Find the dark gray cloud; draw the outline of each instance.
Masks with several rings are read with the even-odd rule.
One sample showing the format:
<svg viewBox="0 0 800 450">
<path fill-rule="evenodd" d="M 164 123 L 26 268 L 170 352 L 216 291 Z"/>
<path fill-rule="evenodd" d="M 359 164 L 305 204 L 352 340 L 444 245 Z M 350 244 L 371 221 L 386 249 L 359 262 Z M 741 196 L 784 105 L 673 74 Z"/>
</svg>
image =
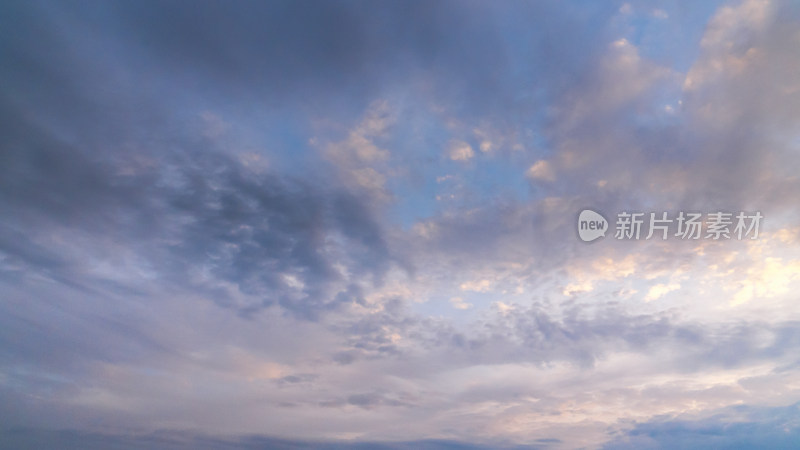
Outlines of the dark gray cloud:
<svg viewBox="0 0 800 450">
<path fill-rule="evenodd" d="M 562 312 L 556 313 L 544 302 L 528 307 L 513 304 L 503 311 L 496 311 L 473 323 L 457 326 L 449 321 L 411 313 L 402 302 L 394 302 L 384 311 L 342 320 L 332 328 L 344 338 L 344 347 L 332 357 L 338 364 L 350 364 L 359 359 L 387 359 L 415 362 L 402 370 L 409 375 L 478 365 L 531 364 L 542 367 L 563 361 L 587 370 L 621 352 L 643 355 L 661 355 L 657 363 L 659 370 L 668 370 L 677 373 L 695 373 L 709 370 L 741 368 L 770 361 L 785 366 L 785 371 L 798 361 L 794 354 L 800 346 L 800 328 L 796 321 L 766 322 L 740 320 L 732 323 L 700 321 L 685 318 L 673 311 L 645 314 L 636 314 L 626 311 L 619 302 L 615 301 L 589 307 L 583 304 L 566 305 Z M 399 346 L 393 336 L 400 336 L 404 343 Z M 680 352 L 669 352 L 678 347 Z"/>
<path fill-rule="evenodd" d="M 246 314 L 276 303 L 311 319 L 321 310 L 335 308 L 338 302 L 354 300 L 327 291 L 329 284 L 340 278 L 330 265 L 343 257 L 329 241 L 336 233 L 352 244 L 344 264 L 378 282 L 389 263 L 389 252 L 379 223 L 364 202 L 321 177 L 318 184 L 273 173 L 262 176 L 247 173 L 244 167 L 190 127 L 176 130 L 164 114 L 170 105 L 138 99 L 136 89 L 125 91 L 116 79 L 102 80 L 98 64 L 78 65 L 77 59 L 90 56 L 88 47 L 72 46 L 58 35 L 61 23 L 50 23 L 17 4 L 5 5 L 22 22 L 6 30 L 3 47 L 12 62 L 0 74 L 4 81 L 0 111 L 2 132 L 0 196 L 4 231 L 0 246 L 7 256 L 5 274 L 26 270 L 41 273 L 65 283 L 85 287 L 103 285 L 103 280 L 81 279 L 78 275 L 81 255 L 65 255 L 62 249 L 41 242 L 42 236 L 52 232 L 89 234 L 124 243 L 153 265 L 168 283 L 194 284 L 186 271 L 206 266 L 213 276 L 236 284 L 245 294 L 259 298 L 237 306 L 218 290 L 215 299 Z M 305 286 L 296 294 L 288 295 L 282 275 L 294 276 Z M 71 56 L 74 64 L 58 61 Z M 353 292 L 358 286 L 352 285 L 342 292 Z M 74 20 L 59 15 L 54 21 Z"/>
<path fill-rule="evenodd" d="M 800 416 L 800 405 L 794 404 L 789 406 L 775 407 L 758 407 L 743 405 L 722 409 L 709 417 L 699 418 L 659 418 L 647 423 L 637 423 L 633 428 L 603 447 L 610 449 L 689 448 L 746 449 L 775 448 L 793 448 L 800 442 L 800 428 L 797 423 Z"/>
<path fill-rule="evenodd" d="M 5 181 L 2 186 L 7 232 L 3 250 L 10 258 L 35 270 L 65 278 L 77 261 L 35 242 L 37 234 L 57 230 L 68 233 L 73 229 L 100 234 L 131 245 L 160 272 L 160 277 L 169 283 L 194 283 L 189 274 L 190 269 L 205 268 L 214 278 L 236 284 L 245 295 L 262 298 L 255 304 L 236 307 L 242 311 L 277 304 L 309 317 L 340 302 L 358 301 L 357 287 L 353 286 L 339 295 L 327 292 L 329 283 L 345 280 L 331 267 L 338 260 L 378 282 L 391 259 L 379 225 L 365 205 L 345 191 L 330 187 L 322 189 L 300 180 L 284 179 L 277 175 L 249 176 L 238 163 L 221 154 L 176 155 L 159 160 L 159 168 L 129 177 L 118 175 L 119 167 L 109 167 L 96 161 L 84 160 L 75 170 L 71 170 L 82 152 L 60 153 L 55 142 L 40 146 L 20 144 L 3 169 Z M 341 248 L 329 241 L 335 233 L 353 244 L 344 258 Z M 288 275 L 303 285 L 294 296 L 283 293 L 292 289 L 285 280 Z M 27 228 L 27 234 L 19 240 L 11 237 Z"/>
<path fill-rule="evenodd" d="M 341 450 L 349 449 L 360 450 L 480 450 L 489 448 L 515 450 L 546 448 L 546 442 L 536 446 L 486 446 L 446 440 L 427 440 L 403 442 L 336 442 L 291 440 L 256 436 L 237 439 L 228 439 L 174 432 L 161 432 L 141 435 L 113 435 L 66 430 L 55 431 L 31 429 L 11 429 L 0 433 L 0 444 L 5 448 L 27 449 L 32 448 L 50 448 L 54 446 L 66 450 L 75 449 L 88 450 L 113 448 L 123 450 L 137 450 L 141 449 L 166 450 L 192 449 L 207 450 L 236 449 L 246 450 L 267 449 L 285 450 L 306 449 Z"/>
<path fill-rule="evenodd" d="M 49 117 L 79 114 L 83 124 L 92 124 L 90 117 L 112 113 L 116 119 L 110 130 L 126 126 L 121 121 L 148 123 L 146 117 L 135 117 L 148 102 L 178 101 L 263 109 L 316 111 L 355 115 L 376 97 L 395 90 L 415 89 L 468 120 L 491 120 L 504 130 L 530 126 L 540 117 L 545 98 L 583 83 L 610 30 L 600 25 L 616 12 L 617 4 L 561 9 L 555 1 L 520 4 L 512 13 L 481 2 L 386 2 L 344 1 L 304 6 L 293 2 L 242 2 L 232 5 L 206 0 L 187 8 L 182 3 L 115 2 L 100 5 L 92 2 L 72 1 L 60 3 L 7 2 L 4 17 L 14 17 L 5 28 L 4 49 L 14 65 L 6 69 L 4 80 L 24 89 L 20 93 L 52 107 Z M 81 33 L 71 32 L 71 27 L 80 27 Z M 150 119 L 156 124 L 161 116 Z"/>
<path fill-rule="evenodd" d="M 372 100 L 376 86 L 409 85 L 408 78 L 433 79 L 432 91 L 446 96 L 446 105 L 470 101 L 469 110 L 499 110 L 515 102 L 523 79 L 510 80 L 505 38 L 498 32 L 497 23 L 528 28 L 518 17 L 490 10 L 481 4 L 455 4 L 339 2 L 312 6 L 287 3 L 223 5 L 205 1 L 186 9 L 177 3 L 150 5 L 134 1 L 100 5 L 80 1 L 60 4 L 8 2 L 4 7 L 9 22 L 0 40 L 9 64 L 2 70 L 3 170 L 0 193 L 9 236 L 22 230 L 43 231 L 52 225 L 134 242 L 163 275 L 191 286 L 186 265 L 205 261 L 213 276 L 237 284 L 245 294 L 264 298 L 233 306 L 245 314 L 276 303 L 312 318 L 312 309 L 334 308 L 337 301 L 359 301 L 358 285 L 351 283 L 329 294 L 327 285 L 338 280 L 330 264 L 336 258 L 324 247 L 332 234 L 341 233 L 350 241 L 346 254 L 355 271 L 378 283 L 388 266 L 389 249 L 373 211 L 323 175 L 317 183 L 282 179 L 278 174 L 255 180 L 186 124 L 186 105 L 227 105 L 227 99 L 247 97 L 265 107 L 299 107 L 323 97 L 344 95 L 355 113 L 363 108 L 357 99 Z M 549 5 L 526 7 L 523 13 L 543 26 L 525 39 L 534 59 L 577 52 L 551 48 L 553 40 L 541 41 L 540 36 L 559 32 L 552 24 L 576 19 Z M 4 250 L 19 264 L 50 265 L 51 277 L 89 285 L 69 276 L 66 256 L 35 242 L 29 236 Z M 282 275 L 298 276 L 305 286 L 299 292 L 289 293 Z M 570 39 L 566 47 L 595 42 L 590 39 Z M 577 59 L 564 65 L 564 70 L 578 72 Z M 590 14 L 609 14 L 611 9 L 598 8 Z M 215 297 L 225 304 L 225 294 L 217 289 Z M 298 303 L 319 303 L 305 310 Z M 584 26 L 586 34 L 602 30 Z M 551 66 L 563 58 L 547 58 Z"/>
</svg>

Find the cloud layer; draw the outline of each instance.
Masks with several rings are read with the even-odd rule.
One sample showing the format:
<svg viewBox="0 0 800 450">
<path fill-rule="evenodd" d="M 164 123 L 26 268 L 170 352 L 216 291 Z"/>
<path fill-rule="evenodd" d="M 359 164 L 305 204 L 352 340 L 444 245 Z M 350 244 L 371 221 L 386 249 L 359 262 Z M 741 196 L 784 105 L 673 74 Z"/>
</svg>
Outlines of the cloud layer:
<svg viewBox="0 0 800 450">
<path fill-rule="evenodd" d="M 191 8 L 176 2 L 4 2 L 0 13 L 0 239 L 0 447 L 101 448 L 619 448 L 790 445 L 798 440 L 800 314 L 795 293 L 800 282 L 799 178 L 800 8 L 789 0 L 745 0 L 688 7 L 671 2 L 537 2 L 526 4 L 471 2 L 194 3 Z M 590 245 L 577 239 L 575 220 L 584 207 L 603 213 L 613 226 L 618 212 L 760 212 L 765 218 L 756 240 L 679 239 L 616 240 L 612 232 Z"/>
</svg>

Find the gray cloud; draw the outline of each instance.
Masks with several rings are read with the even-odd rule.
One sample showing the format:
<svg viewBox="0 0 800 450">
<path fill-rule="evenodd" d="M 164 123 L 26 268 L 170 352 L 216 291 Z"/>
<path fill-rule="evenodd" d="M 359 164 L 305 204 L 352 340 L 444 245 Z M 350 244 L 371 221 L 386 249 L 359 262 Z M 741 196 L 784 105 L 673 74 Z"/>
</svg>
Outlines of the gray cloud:
<svg viewBox="0 0 800 450">
<path fill-rule="evenodd" d="M 662 418 L 645 423 L 636 424 L 633 428 L 604 447 L 609 449 L 676 448 L 696 447 L 749 449 L 764 448 L 790 448 L 800 440 L 800 432 L 797 421 L 799 411 L 798 404 L 781 407 L 756 407 L 745 405 L 736 406 L 717 411 L 709 417 L 697 418 Z"/>
<path fill-rule="evenodd" d="M 47 448 L 54 446 L 64 449 L 80 449 L 85 450 L 114 448 L 124 450 L 154 449 L 161 450 L 195 449 L 206 450 L 235 449 L 249 450 L 262 449 L 316 449 L 337 450 L 352 449 L 375 450 L 404 450 L 409 449 L 432 450 L 478 450 L 492 448 L 515 450 L 545 448 L 546 441 L 542 446 L 484 446 L 445 440 L 428 440 L 401 442 L 331 442 L 290 440 L 256 436 L 237 439 L 228 439 L 174 432 L 163 432 L 141 435 L 113 435 L 65 430 L 58 431 L 27 429 L 13 429 L 0 434 L 0 444 L 9 448 Z"/>
</svg>

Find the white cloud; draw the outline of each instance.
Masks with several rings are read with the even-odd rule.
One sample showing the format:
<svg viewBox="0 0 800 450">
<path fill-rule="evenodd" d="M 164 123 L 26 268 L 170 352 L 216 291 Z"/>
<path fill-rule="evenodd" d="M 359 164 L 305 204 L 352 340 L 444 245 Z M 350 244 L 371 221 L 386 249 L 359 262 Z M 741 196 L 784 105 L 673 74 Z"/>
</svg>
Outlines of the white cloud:
<svg viewBox="0 0 800 450">
<path fill-rule="evenodd" d="M 460 289 L 465 291 L 484 292 L 489 291 L 492 285 L 490 281 L 486 279 L 476 280 L 465 282 L 460 285 Z"/>
<path fill-rule="evenodd" d="M 452 304 L 454 308 L 462 310 L 470 309 L 473 305 L 465 301 L 460 297 L 454 297 L 450 299 L 450 303 Z"/>
<path fill-rule="evenodd" d="M 324 146 L 324 154 L 330 161 L 334 163 L 342 175 L 346 184 L 370 193 L 374 198 L 384 201 L 388 199 L 388 195 L 385 191 L 385 185 L 390 172 L 388 162 L 391 156 L 389 150 L 380 147 L 375 143 L 379 139 L 385 138 L 388 134 L 389 129 L 396 119 L 387 102 L 383 100 L 372 102 L 360 122 L 349 131 L 347 138 L 341 141 L 329 143 Z M 319 145 L 319 139 L 313 138 L 309 141 L 313 145 Z"/>
<path fill-rule="evenodd" d="M 491 135 L 489 131 L 479 128 L 474 128 L 473 132 L 476 137 L 480 142 L 479 147 L 482 153 L 489 153 L 496 149 L 498 146 L 494 139 Z"/>
<path fill-rule="evenodd" d="M 729 77 L 740 73 L 746 68 L 754 64 L 760 53 L 754 45 L 754 39 L 757 34 L 763 31 L 770 21 L 772 13 L 771 2 L 767 0 L 747 0 L 738 5 L 721 8 L 711 20 L 701 41 L 702 54 L 686 75 L 684 86 L 684 90 L 693 90 L 707 84 L 712 83 L 720 77 Z"/>
<path fill-rule="evenodd" d="M 791 283 L 800 277 L 800 260 L 785 262 L 780 258 L 772 257 L 765 257 L 762 262 L 754 261 L 748 269 L 746 277 L 739 282 L 740 287 L 733 297 L 732 305 L 738 305 L 746 302 L 754 298 L 758 298 L 762 300 L 788 293 Z"/>
<path fill-rule="evenodd" d="M 555 181 L 555 174 L 553 169 L 550 163 L 544 160 L 539 160 L 532 165 L 526 172 L 526 176 L 532 179 L 538 180 L 549 181 Z"/>
<path fill-rule="evenodd" d="M 448 175 L 440 176 L 437 177 L 436 180 L 437 183 L 443 183 L 449 180 L 455 179 L 454 178 L 454 176 L 449 174 Z"/>
<path fill-rule="evenodd" d="M 662 297 L 668 293 L 677 290 L 681 288 L 680 284 L 673 283 L 671 284 L 658 284 L 651 287 L 648 292 L 645 298 L 645 301 L 649 301 L 656 300 Z"/>
<path fill-rule="evenodd" d="M 467 161 L 474 157 L 475 154 L 471 146 L 467 142 L 455 140 L 450 142 L 448 153 L 450 159 L 456 161 Z"/>
</svg>

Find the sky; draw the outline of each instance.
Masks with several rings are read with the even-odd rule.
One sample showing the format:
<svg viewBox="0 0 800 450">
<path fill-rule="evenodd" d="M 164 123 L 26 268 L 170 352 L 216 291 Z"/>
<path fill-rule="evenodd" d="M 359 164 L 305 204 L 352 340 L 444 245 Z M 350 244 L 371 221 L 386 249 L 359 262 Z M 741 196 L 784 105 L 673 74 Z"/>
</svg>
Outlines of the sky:
<svg viewBox="0 0 800 450">
<path fill-rule="evenodd" d="M 800 446 L 800 68 L 800 4 L 796 0 L 672 1 L 210 1 L 8 1 L 0 5 L 0 448 L 127 449 L 511 449 L 784 448 Z M 588 208 L 605 219 L 605 235 L 584 243 L 578 218 Z M 640 239 L 617 236 L 623 213 L 642 213 L 645 224 Z M 699 214 L 703 232 L 696 240 L 679 236 L 678 214 Z M 735 215 L 762 216 L 757 233 L 734 236 Z M 707 235 L 716 212 L 734 217 L 729 238 Z M 646 238 L 651 215 L 671 219 L 666 235 Z"/>
</svg>

